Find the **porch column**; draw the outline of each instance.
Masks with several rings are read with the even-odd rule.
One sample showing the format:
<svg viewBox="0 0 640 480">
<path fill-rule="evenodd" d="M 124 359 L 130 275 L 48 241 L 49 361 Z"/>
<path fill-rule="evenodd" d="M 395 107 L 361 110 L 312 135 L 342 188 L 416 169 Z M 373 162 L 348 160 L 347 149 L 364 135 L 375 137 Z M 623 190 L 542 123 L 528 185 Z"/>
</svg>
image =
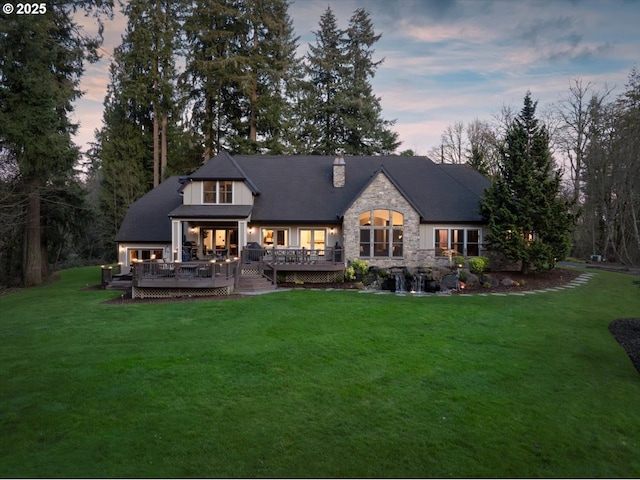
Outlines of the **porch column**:
<svg viewBox="0 0 640 480">
<path fill-rule="evenodd" d="M 238 256 L 240 256 L 243 248 L 247 243 L 247 226 L 248 222 L 246 220 L 238 221 Z"/>
<path fill-rule="evenodd" d="M 171 257 L 171 261 L 182 260 L 182 222 L 179 220 L 172 220 L 172 234 Z M 177 257 L 176 254 L 176 250 L 177 252 Z"/>
</svg>

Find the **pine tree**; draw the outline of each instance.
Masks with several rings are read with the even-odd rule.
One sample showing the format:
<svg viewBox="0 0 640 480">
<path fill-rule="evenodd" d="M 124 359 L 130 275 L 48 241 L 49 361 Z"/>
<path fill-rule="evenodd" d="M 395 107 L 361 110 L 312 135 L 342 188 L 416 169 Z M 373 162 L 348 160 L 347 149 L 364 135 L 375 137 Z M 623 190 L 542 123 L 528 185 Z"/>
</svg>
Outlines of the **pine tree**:
<svg viewBox="0 0 640 480">
<path fill-rule="evenodd" d="M 119 61 L 121 54 L 117 49 L 114 61 L 110 67 L 110 79 L 104 104 L 103 119 L 103 126 L 96 134 L 96 141 L 91 154 L 93 158 L 92 174 L 100 179 L 99 201 L 104 244 L 112 249 L 115 245 L 114 239 L 129 206 L 148 191 L 152 184 L 151 167 L 152 163 L 151 134 L 149 109 L 144 102 L 126 95 L 127 87 L 121 84 L 128 78 L 134 83 L 136 77 L 133 73 L 130 78 L 124 74 L 124 66 Z"/>
<path fill-rule="evenodd" d="M 242 16 L 240 1 L 234 0 L 202 0 L 192 3 L 185 21 L 186 51 L 186 66 L 181 82 L 188 87 L 188 103 L 187 107 L 191 114 L 192 129 L 202 138 L 204 160 L 206 161 L 224 148 L 230 149 L 229 141 L 235 134 L 234 122 L 242 116 L 242 109 L 238 102 L 238 83 L 242 76 L 241 63 L 238 55 L 243 29 L 239 20 Z"/>
<path fill-rule="evenodd" d="M 290 132 L 293 127 L 290 97 L 295 84 L 299 61 L 296 57 L 297 39 L 294 35 L 292 23 L 288 13 L 288 4 L 286 0 L 262 0 L 254 2 L 244 2 L 241 8 L 243 17 L 236 19 L 242 26 L 241 41 L 237 55 L 240 66 L 240 76 L 238 84 L 238 101 L 242 109 L 240 116 L 234 119 L 236 134 L 231 140 L 231 151 L 244 154 L 267 153 L 279 154 L 287 151 L 291 142 Z"/>
<path fill-rule="evenodd" d="M 310 150 L 308 153 L 330 155 L 335 154 L 336 150 L 344 148 L 344 118 L 341 114 L 341 95 L 347 75 L 343 36 L 344 32 L 338 28 L 337 19 L 329 6 L 320 19 L 319 30 L 315 32 L 316 40 L 316 45 L 309 45 L 309 52 L 307 56 L 306 71 L 307 76 L 306 91 L 303 98 L 303 116 L 307 117 L 308 127 L 302 133 L 303 137 L 308 137 L 305 142 Z"/>
<path fill-rule="evenodd" d="M 125 5 L 123 12 L 128 18 L 127 28 L 121 44 L 116 50 L 115 61 L 118 67 L 119 83 L 120 89 L 115 93 L 121 95 L 135 112 L 137 123 L 141 128 L 140 134 L 148 138 L 150 150 L 150 169 L 153 173 L 153 186 L 157 186 L 167 176 L 168 152 L 168 132 L 178 116 L 173 108 L 177 104 L 176 89 L 177 76 L 175 62 L 175 54 L 178 49 L 177 41 L 181 27 L 179 14 L 185 2 L 178 0 L 163 1 L 133 0 Z"/>
<path fill-rule="evenodd" d="M 96 12 L 110 10 L 111 2 L 79 2 L 74 4 L 53 2 L 46 5 L 46 14 L 32 15 L 13 15 L 5 17 L 0 24 L 0 147 L 13 154 L 20 172 L 26 203 L 25 211 L 22 271 L 23 284 L 27 286 L 40 284 L 46 279 L 48 271 L 47 240 L 42 221 L 43 213 L 42 204 L 46 186 L 52 182 L 73 175 L 73 166 L 78 158 L 78 149 L 72 143 L 71 136 L 78 127 L 69 118 L 73 109 L 72 102 L 81 95 L 78 85 L 84 62 L 97 60 L 98 39 L 86 39 L 72 19 L 77 8 L 91 10 L 98 5 Z"/>
<path fill-rule="evenodd" d="M 341 109 L 345 131 L 345 153 L 355 155 L 389 154 L 395 151 L 400 144 L 397 133 L 393 132 L 389 129 L 395 122 L 382 119 L 382 109 L 379 97 L 375 96 L 370 82 L 375 75 L 376 69 L 384 60 L 374 61 L 373 57 L 374 51 L 373 46 L 382 36 L 376 35 L 369 15 L 362 7 L 354 12 L 346 31 L 345 46 L 345 54 L 346 76 L 343 89 L 340 96 Z"/>
<path fill-rule="evenodd" d="M 315 45 L 309 45 L 309 52 L 306 59 L 306 88 L 299 107 L 300 117 L 306 119 L 300 134 L 306 153 L 332 155 L 339 149 L 352 155 L 390 154 L 399 147 L 398 135 L 389 129 L 395 122 L 383 120 L 380 99 L 374 95 L 371 82 L 377 68 L 383 61 L 373 61 L 373 45 L 380 39 L 380 35 L 376 35 L 368 13 L 363 8 L 355 11 L 346 30 L 339 29 L 335 15 L 329 6 L 321 17 Z"/>
<path fill-rule="evenodd" d="M 524 100 L 524 105 L 519 116 L 509 125 L 500 154 L 499 173 L 492 186 L 488 188 L 481 203 L 481 211 L 490 230 L 484 239 L 489 243 L 489 248 L 503 253 L 509 260 L 521 262 L 521 271 L 527 274 L 531 269 L 542 270 L 554 268 L 557 261 L 564 259 L 570 247 L 570 235 L 576 219 L 571 213 L 571 203 L 560 199 L 561 171 L 555 170 L 549 147 L 549 136 L 547 130 L 535 117 L 537 102 L 533 102 L 529 91 Z"/>
</svg>

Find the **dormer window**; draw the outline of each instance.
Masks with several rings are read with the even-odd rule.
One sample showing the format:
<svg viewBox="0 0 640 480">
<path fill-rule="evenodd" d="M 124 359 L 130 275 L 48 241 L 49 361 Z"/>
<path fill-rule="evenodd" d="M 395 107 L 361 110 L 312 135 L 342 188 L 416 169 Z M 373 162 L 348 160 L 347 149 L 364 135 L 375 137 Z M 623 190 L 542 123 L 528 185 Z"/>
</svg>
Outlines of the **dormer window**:
<svg viewBox="0 0 640 480">
<path fill-rule="evenodd" d="M 203 204 L 229 204 L 233 203 L 233 181 L 203 181 Z"/>
</svg>

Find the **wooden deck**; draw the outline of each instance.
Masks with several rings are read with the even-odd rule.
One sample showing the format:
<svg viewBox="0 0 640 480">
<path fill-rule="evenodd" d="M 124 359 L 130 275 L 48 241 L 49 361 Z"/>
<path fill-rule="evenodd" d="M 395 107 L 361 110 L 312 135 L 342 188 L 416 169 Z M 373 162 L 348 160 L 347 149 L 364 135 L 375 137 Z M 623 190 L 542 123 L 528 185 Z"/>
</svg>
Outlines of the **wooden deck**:
<svg viewBox="0 0 640 480">
<path fill-rule="evenodd" d="M 214 288 L 231 286 L 235 284 L 239 264 L 238 260 L 218 262 L 175 262 L 171 263 L 145 262 L 138 262 L 133 265 L 133 275 L 132 280 L 133 286 L 145 288 L 151 287 L 162 288 Z"/>
<path fill-rule="evenodd" d="M 132 287 L 140 289 L 163 289 L 176 291 L 182 289 L 193 291 L 197 289 L 222 289 L 227 286 L 230 292 L 239 285 L 243 271 L 249 271 L 245 274 L 256 275 L 267 278 L 275 286 L 279 273 L 306 272 L 312 276 L 316 272 L 339 272 L 343 270 L 342 251 L 331 248 L 327 249 L 284 248 L 255 249 L 246 248 L 242 252 L 241 258 L 228 259 L 223 261 L 199 261 L 181 262 L 145 261 L 137 262 L 132 265 Z"/>
</svg>

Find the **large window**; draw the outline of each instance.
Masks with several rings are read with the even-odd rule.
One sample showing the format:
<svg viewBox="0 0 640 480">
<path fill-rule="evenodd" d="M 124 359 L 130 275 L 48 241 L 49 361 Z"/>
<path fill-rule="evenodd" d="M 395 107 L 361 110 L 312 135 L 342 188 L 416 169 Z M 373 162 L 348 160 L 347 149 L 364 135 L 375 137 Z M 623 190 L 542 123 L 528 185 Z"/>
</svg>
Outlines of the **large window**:
<svg viewBox="0 0 640 480">
<path fill-rule="evenodd" d="M 360 214 L 360 257 L 403 257 L 403 224 L 404 218 L 403 214 L 392 210 L 375 209 Z"/>
<path fill-rule="evenodd" d="M 326 234 L 326 229 L 300 229 L 300 246 L 307 249 L 312 250 L 325 250 Z"/>
<path fill-rule="evenodd" d="M 203 203 L 208 204 L 229 204 L 233 203 L 233 181 L 203 181 Z"/>
<path fill-rule="evenodd" d="M 468 229 L 462 228 L 440 228 L 435 230 L 435 250 L 436 256 L 445 256 L 445 251 L 452 250 L 456 255 L 473 256 L 480 256 L 480 229 L 472 228 Z"/>
<path fill-rule="evenodd" d="M 164 253 L 164 249 L 141 249 L 132 248 L 128 249 L 129 257 L 129 262 L 130 266 L 135 260 L 143 260 L 141 261 L 150 260 L 163 259 Z"/>
<path fill-rule="evenodd" d="M 286 246 L 290 245 L 289 244 L 289 229 L 276 229 L 264 228 L 260 231 L 262 231 L 263 247 Z"/>
</svg>

